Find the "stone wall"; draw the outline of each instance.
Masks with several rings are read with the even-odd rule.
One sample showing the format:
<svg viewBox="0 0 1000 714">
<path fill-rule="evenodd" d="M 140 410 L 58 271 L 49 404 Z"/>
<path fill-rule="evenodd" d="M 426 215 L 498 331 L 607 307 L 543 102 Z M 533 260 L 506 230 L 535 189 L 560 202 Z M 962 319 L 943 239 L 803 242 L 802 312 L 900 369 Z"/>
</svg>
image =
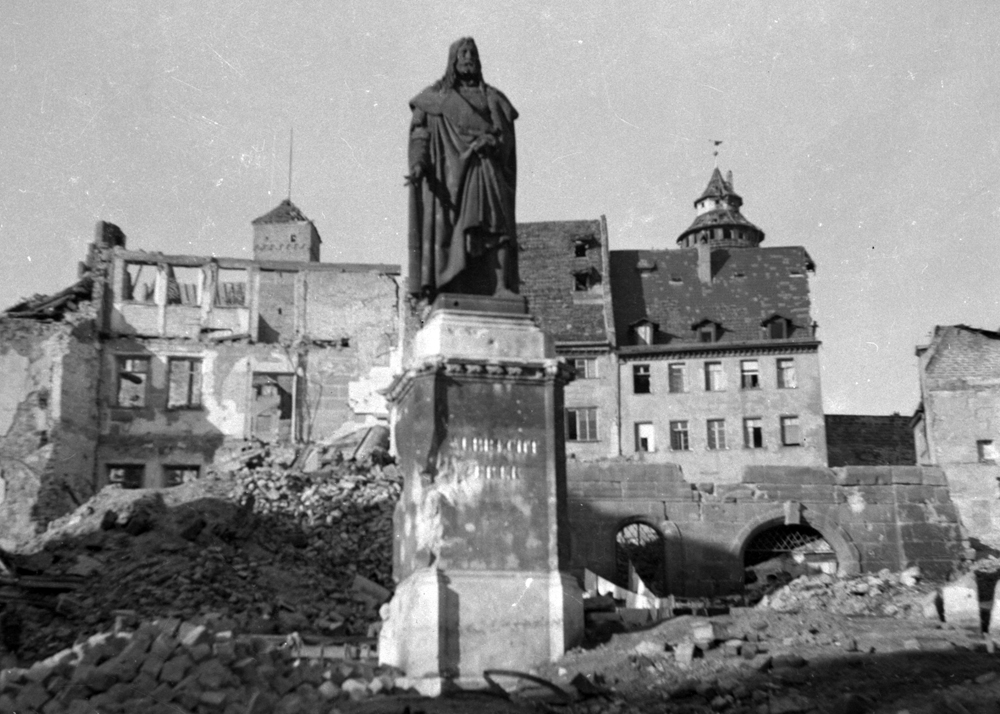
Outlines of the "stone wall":
<svg viewBox="0 0 1000 714">
<path fill-rule="evenodd" d="M 96 342 L 90 320 L 82 319 L 71 322 L 47 322 L 10 318 L 0 318 L 0 394 L 0 548 L 13 549 L 39 531 L 50 521 L 73 510 L 94 493 L 94 454 L 97 435 L 96 397 L 99 371 Z"/>
<path fill-rule="evenodd" d="M 615 579 L 615 539 L 619 528 L 638 521 L 653 527 L 663 536 L 666 590 L 677 595 L 720 595 L 741 590 L 746 545 L 755 535 L 775 526 L 798 523 L 817 529 L 835 551 L 840 569 L 847 572 L 876 572 L 884 567 L 896 570 L 916 564 L 931 578 L 946 578 L 963 554 L 958 514 L 940 469 L 915 467 L 848 467 L 835 469 L 790 467 L 746 467 L 738 484 L 687 483 L 676 465 L 610 460 L 590 463 L 570 462 L 567 471 L 572 564 L 577 571 L 585 567 L 609 579 Z"/>
</svg>

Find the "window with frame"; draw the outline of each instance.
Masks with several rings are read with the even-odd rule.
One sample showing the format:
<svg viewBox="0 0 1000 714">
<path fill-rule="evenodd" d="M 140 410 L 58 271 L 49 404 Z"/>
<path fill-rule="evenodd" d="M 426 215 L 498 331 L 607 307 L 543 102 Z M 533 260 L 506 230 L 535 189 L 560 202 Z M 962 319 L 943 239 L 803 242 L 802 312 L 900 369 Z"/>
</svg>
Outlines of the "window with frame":
<svg viewBox="0 0 1000 714">
<path fill-rule="evenodd" d="M 758 360 L 742 360 L 740 365 L 741 371 L 741 389 L 760 389 L 760 370 Z"/>
<path fill-rule="evenodd" d="M 164 487 L 172 487 L 195 481 L 200 477 L 200 466 L 196 465 L 165 465 L 163 468 L 163 482 Z"/>
<path fill-rule="evenodd" d="M 709 419 L 707 422 L 707 446 L 709 450 L 722 450 L 727 448 L 725 424 L 725 419 Z"/>
<path fill-rule="evenodd" d="M 796 446 L 801 445 L 802 441 L 799 419 L 797 416 L 782 416 L 780 420 L 782 444 L 785 446 Z"/>
<path fill-rule="evenodd" d="M 248 271 L 239 269 L 226 269 L 220 268 L 217 273 L 215 296 L 215 307 L 244 307 L 247 303 L 247 287 Z"/>
<path fill-rule="evenodd" d="M 684 420 L 671 421 L 669 425 L 670 431 L 670 445 L 672 450 L 679 451 L 685 451 L 690 450 L 690 445 L 688 427 L 688 422 Z"/>
<path fill-rule="evenodd" d="M 654 334 L 655 328 L 653 324 L 647 322 L 634 326 L 634 332 L 637 345 L 650 345 L 654 344 Z"/>
<path fill-rule="evenodd" d="M 168 358 L 168 409 L 189 409 L 200 408 L 202 403 L 201 394 L 201 382 L 202 360 L 198 358 Z"/>
<path fill-rule="evenodd" d="M 647 394 L 651 393 L 651 382 L 650 365 L 646 364 L 640 365 L 633 365 L 633 390 L 635 394 Z"/>
<path fill-rule="evenodd" d="M 656 449 L 654 428 L 652 422 L 637 422 L 635 425 L 635 432 L 636 452 L 654 452 Z"/>
<path fill-rule="evenodd" d="M 1000 452 L 993 440 L 977 440 L 977 446 L 978 460 L 982 463 L 987 463 L 994 464 L 1000 461 Z"/>
<path fill-rule="evenodd" d="M 771 339 L 784 339 L 788 337 L 790 332 L 788 319 L 783 318 L 775 318 L 769 322 L 767 327 L 768 333 L 768 337 Z"/>
<path fill-rule="evenodd" d="M 777 382 L 778 388 L 787 389 L 792 389 L 797 388 L 797 384 L 795 363 L 793 358 L 779 358 L 777 361 Z"/>
<path fill-rule="evenodd" d="M 581 379 L 593 379 L 597 378 L 597 362 L 596 358 L 573 358 L 573 366 L 576 374 L 576 378 Z"/>
<path fill-rule="evenodd" d="M 668 388 L 671 393 L 682 393 L 687 391 L 686 376 L 686 363 L 670 363 L 668 366 Z"/>
<path fill-rule="evenodd" d="M 763 448 L 763 439 L 762 422 L 761 418 L 746 418 L 744 421 L 744 443 L 746 448 Z"/>
<path fill-rule="evenodd" d="M 146 406 L 147 396 L 147 386 L 150 368 L 150 357 L 118 357 L 116 361 L 117 369 L 116 406 L 130 408 L 140 408 Z"/>
<path fill-rule="evenodd" d="M 576 442 L 598 440 L 597 421 L 597 407 L 576 407 L 566 409 L 566 440 Z"/>
<path fill-rule="evenodd" d="M 705 387 L 706 391 L 723 391 L 725 388 L 725 376 L 723 370 L 723 366 L 721 362 L 706 362 L 704 366 L 705 380 Z"/>
<path fill-rule="evenodd" d="M 697 331 L 698 341 L 704 343 L 710 343 L 718 341 L 720 333 L 719 325 L 710 321 L 697 327 Z"/>
<path fill-rule="evenodd" d="M 115 484 L 124 489 L 139 489 L 144 487 L 145 466 L 141 464 L 109 464 L 107 467 L 107 479 L 109 484 Z"/>
</svg>

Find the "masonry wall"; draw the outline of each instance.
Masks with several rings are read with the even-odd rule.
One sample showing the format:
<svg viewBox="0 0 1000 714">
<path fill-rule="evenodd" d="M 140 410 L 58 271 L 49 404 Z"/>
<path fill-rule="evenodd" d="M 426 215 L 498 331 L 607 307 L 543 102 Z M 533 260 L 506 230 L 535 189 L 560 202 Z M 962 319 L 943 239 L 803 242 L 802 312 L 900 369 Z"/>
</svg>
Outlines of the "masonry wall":
<svg viewBox="0 0 1000 714">
<path fill-rule="evenodd" d="M 587 568 L 607 578 L 615 580 L 615 536 L 622 526 L 639 521 L 655 527 L 663 537 L 667 589 L 673 594 L 691 596 L 717 595 L 737 592 L 742 588 L 743 552 L 748 542 L 759 532 L 794 521 L 816 528 L 836 551 L 840 568 L 846 572 L 876 572 L 884 567 L 897 570 L 916 563 L 928 577 L 941 579 L 950 573 L 963 553 L 957 508 L 950 500 L 942 471 L 934 468 L 906 467 L 847 467 L 839 469 L 782 467 L 749 467 L 743 470 L 739 484 L 693 484 L 684 480 L 677 465 L 638 463 L 618 459 L 592 463 L 570 462 L 568 466 L 569 515 L 572 538 L 572 565 L 577 571 Z"/>
<path fill-rule="evenodd" d="M 585 378 L 580 374 L 566 386 L 564 391 L 566 408 L 596 408 L 597 430 L 596 439 L 587 439 L 567 440 L 566 445 L 567 457 L 585 460 L 599 459 L 619 455 L 618 433 L 618 409 L 616 388 L 617 372 L 617 358 L 612 354 L 607 353 L 596 355 L 590 355 L 596 368 L 596 374 L 591 378 Z M 573 355 L 566 358 L 569 363 L 573 364 Z"/>
<path fill-rule="evenodd" d="M 825 466 L 827 458 L 818 356 L 814 351 L 784 354 L 691 357 L 658 355 L 645 360 L 633 355 L 621 362 L 622 419 L 622 452 L 651 463 L 671 463 L 679 465 L 688 481 L 738 482 L 745 466 L 773 464 L 805 466 Z M 802 438 L 801 445 L 782 445 L 781 416 L 798 416 Z M 746 448 L 743 431 L 745 418 L 760 418 L 763 429 L 763 448 Z M 778 358 L 793 358 L 796 370 L 796 388 L 779 388 L 777 382 L 777 362 Z M 708 449 L 707 423 L 709 419 L 725 419 L 726 447 L 719 449 Z M 655 452 L 637 453 L 637 423 L 651 421 L 655 434 Z M 760 368 L 760 387 L 756 389 L 741 388 L 741 361 L 756 359 Z M 725 375 L 725 388 L 720 391 L 707 391 L 705 387 L 705 364 L 719 361 Z M 689 450 L 671 450 L 670 421 L 688 421 Z M 684 364 L 686 368 L 686 392 L 669 392 L 668 368 L 672 364 Z M 635 394 L 633 369 L 636 364 L 647 365 L 650 371 L 651 394 Z"/>
<path fill-rule="evenodd" d="M 74 322 L 41 322 L 33 320 L 8 318 L 0 320 L 0 372 L 5 376 L 0 382 L 0 548 L 13 549 L 44 528 L 49 521 L 71 511 L 94 493 L 94 453 L 97 437 L 96 394 L 99 374 L 96 343 L 91 321 L 84 319 Z"/>
</svg>

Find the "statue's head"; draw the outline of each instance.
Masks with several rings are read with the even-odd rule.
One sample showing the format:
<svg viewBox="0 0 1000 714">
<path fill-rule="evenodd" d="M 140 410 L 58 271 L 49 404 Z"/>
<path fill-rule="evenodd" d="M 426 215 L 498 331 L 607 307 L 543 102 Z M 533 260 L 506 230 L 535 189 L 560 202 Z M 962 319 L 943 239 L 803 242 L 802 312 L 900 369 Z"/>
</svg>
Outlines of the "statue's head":
<svg viewBox="0 0 1000 714">
<path fill-rule="evenodd" d="M 455 87 L 459 79 L 466 80 L 482 81 L 481 66 L 477 49 L 474 39 L 470 37 L 463 37 L 452 44 L 449 49 L 448 65 L 444 76 L 438 84 L 439 89 Z"/>
</svg>

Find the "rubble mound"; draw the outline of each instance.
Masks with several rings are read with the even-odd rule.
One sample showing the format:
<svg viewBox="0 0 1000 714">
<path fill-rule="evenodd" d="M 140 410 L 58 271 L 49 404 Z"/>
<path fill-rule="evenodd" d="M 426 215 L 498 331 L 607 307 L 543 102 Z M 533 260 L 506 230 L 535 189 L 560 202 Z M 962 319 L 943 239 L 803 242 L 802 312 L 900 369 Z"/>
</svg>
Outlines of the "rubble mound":
<svg viewBox="0 0 1000 714">
<path fill-rule="evenodd" d="M 836 615 L 894 617 L 924 617 L 925 604 L 929 596 L 936 594 L 936 586 L 920 584 L 919 568 L 912 567 L 897 574 L 884 569 L 878 573 L 851 577 L 839 577 L 828 574 L 801 576 L 763 597 L 756 607 L 782 612 L 792 612 L 808 610 L 822 610 Z"/>
<path fill-rule="evenodd" d="M 12 555 L 0 592 L 4 610 L 0 622 L 0 638 L 24 660 L 33 661 L 72 645 L 80 637 L 112 628 L 120 618 L 136 622 L 157 618 L 191 619 L 208 616 L 225 619 L 236 633 L 268 634 L 297 632 L 317 638 L 364 636 L 378 619 L 378 608 L 391 594 L 392 516 L 401 483 L 395 465 L 375 462 L 328 464 L 311 474 L 283 467 L 265 453 L 254 467 L 246 466 L 227 474 L 210 474 L 199 481 L 168 489 L 125 490 L 108 486 L 73 513 L 53 523 L 28 552 Z"/>
</svg>

